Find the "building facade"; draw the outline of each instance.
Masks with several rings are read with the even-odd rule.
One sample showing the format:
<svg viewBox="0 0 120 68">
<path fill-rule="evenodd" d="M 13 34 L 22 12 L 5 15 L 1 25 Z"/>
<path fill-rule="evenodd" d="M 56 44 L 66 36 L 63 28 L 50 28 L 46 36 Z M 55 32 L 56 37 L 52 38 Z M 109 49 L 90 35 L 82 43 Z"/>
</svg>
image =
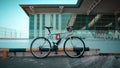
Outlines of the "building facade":
<svg viewBox="0 0 120 68">
<path fill-rule="evenodd" d="M 62 14 L 58 13 L 41 13 L 37 14 L 29 14 L 29 19 L 30 17 L 29 21 L 30 19 L 29 23 L 30 21 L 29 26 L 29 38 L 34 38 L 42 36 L 46 36 L 44 35 L 48 34 L 48 32 L 45 28 L 45 26 L 53 27 L 52 32 L 55 32 L 53 33 L 57 32 L 61 32 L 66 28 L 71 15 L 70 13 L 66 13 Z"/>
<path fill-rule="evenodd" d="M 97 30 L 95 31 L 100 30 L 108 31 L 111 30 L 115 30 L 117 26 L 116 25 L 116 20 L 115 15 L 103 15 L 99 14 L 95 15 L 87 15 L 79 14 L 63 13 L 64 14 L 56 13 L 41 13 L 37 14 L 29 14 L 30 21 L 29 22 L 29 37 L 30 39 L 33 38 L 44 36 L 45 36 L 49 33 L 48 32 L 45 28 L 45 26 L 53 27 L 52 31 L 53 33 L 57 33 L 62 32 L 66 30 L 65 28 L 68 26 L 73 26 L 73 29 L 76 30 Z"/>
<path fill-rule="evenodd" d="M 48 26 L 53 27 L 52 32 L 60 32 L 64 31 L 66 26 L 73 26 L 73 29 L 76 30 L 80 31 L 81 30 L 86 30 L 83 33 L 87 30 L 86 34 L 91 32 L 91 34 L 90 35 L 95 37 L 100 34 L 101 36 L 103 33 L 103 37 L 107 35 L 105 34 L 112 34 L 112 36 L 114 35 L 116 31 L 119 32 L 120 30 L 120 8 L 119 10 L 120 3 L 119 5 L 120 0 L 108 1 L 110 0 L 77 0 L 79 1 L 75 4 L 42 4 L 26 4 L 20 5 L 29 17 L 30 21 L 29 22 L 29 37 L 30 39 L 42 36 L 47 36 L 45 35 L 49 33 L 48 32 L 44 27 L 44 26 Z M 79 32 L 77 33 L 81 33 L 83 32 Z M 90 31 L 93 30 L 95 31 Z M 86 37 L 88 37 L 87 35 Z"/>
</svg>

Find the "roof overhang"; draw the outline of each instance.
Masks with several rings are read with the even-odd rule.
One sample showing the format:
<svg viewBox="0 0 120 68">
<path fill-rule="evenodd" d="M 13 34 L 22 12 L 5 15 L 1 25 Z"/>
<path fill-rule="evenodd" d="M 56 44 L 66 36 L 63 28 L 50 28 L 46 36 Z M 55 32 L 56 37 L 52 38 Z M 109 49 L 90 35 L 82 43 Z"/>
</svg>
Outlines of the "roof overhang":
<svg viewBox="0 0 120 68">
<path fill-rule="evenodd" d="M 62 10 L 62 13 L 70 13 L 85 14 L 115 14 L 120 13 L 120 0 L 77 0 L 79 1 L 75 4 L 22 4 L 20 5 L 23 9 L 28 15 L 32 13 L 61 13 Z"/>
<path fill-rule="evenodd" d="M 62 10 L 67 8 L 69 9 L 74 8 L 79 8 L 81 5 L 83 1 L 84 0 L 78 0 L 76 4 L 20 4 L 20 5 L 24 11 L 28 14 L 33 13 L 59 13 L 62 8 Z"/>
</svg>

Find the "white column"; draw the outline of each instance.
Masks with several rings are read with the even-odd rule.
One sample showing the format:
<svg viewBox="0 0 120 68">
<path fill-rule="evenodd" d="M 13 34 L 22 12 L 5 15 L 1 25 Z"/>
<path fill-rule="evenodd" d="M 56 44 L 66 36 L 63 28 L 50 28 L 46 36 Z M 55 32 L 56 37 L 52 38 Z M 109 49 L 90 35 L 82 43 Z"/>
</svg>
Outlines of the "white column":
<svg viewBox="0 0 120 68">
<path fill-rule="evenodd" d="M 53 30 L 55 33 L 56 29 L 56 14 L 53 14 Z"/>
<path fill-rule="evenodd" d="M 40 23 L 41 19 L 41 15 L 39 13 L 39 30 L 38 28 L 39 34 L 39 38 L 41 35 L 41 29 L 40 31 L 41 27 L 41 21 Z"/>
<path fill-rule="evenodd" d="M 49 27 L 50 25 L 50 14 L 46 13 L 45 16 L 45 26 Z M 47 34 L 49 33 L 47 29 L 45 29 L 45 37 L 46 35 Z"/>
<path fill-rule="evenodd" d="M 59 14 L 59 26 L 58 24 L 59 28 L 60 33 L 61 31 L 61 22 L 62 24 L 61 19 L 61 14 Z"/>
<path fill-rule="evenodd" d="M 46 13 L 45 16 L 45 26 L 48 26 L 49 28 L 50 24 L 50 14 Z"/>
<path fill-rule="evenodd" d="M 42 26 L 43 20 L 43 19 L 42 15 L 44 14 L 40 14 L 40 29 L 39 27 L 40 33 L 40 37 L 42 36 L 42 32 L 43 28 L 42 30 L 43 24 Z"/>
<path fill-rule="evenodd" d="M 34 38 L 38 37 L 37 36 L 37 14 L 34 14 Z"/>
</svg>

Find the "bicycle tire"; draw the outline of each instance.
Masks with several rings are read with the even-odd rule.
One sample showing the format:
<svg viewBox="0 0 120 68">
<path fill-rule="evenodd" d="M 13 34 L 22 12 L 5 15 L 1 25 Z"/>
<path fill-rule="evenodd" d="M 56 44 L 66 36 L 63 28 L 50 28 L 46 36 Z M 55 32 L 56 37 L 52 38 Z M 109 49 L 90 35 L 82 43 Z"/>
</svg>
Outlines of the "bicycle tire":
<svg viewBox="0 0 120 68">
<path fill-rule="evenodd" d="M 30 51 L 31 53 L 34 57 L 39 59 L 47 57 L 50 53 L 51 51 L 51 44 L 49 40 L 47 38 L 43 37 L 37 37 L 39 38 L 35 38 L 32 42 L 30 46 Z"/>
<path fill-rule="evenodd" d="M 83 56 L 85 49 L 85 45 L 84 41 L 79 37 L 73 36 L 68 38 L 67 38 L 64 44 L 64 51 L 66 55 L 72 58 L 78 58 L 82 56 Z M 79 44 L 79 45 L 78 46 L 78 44 Z"/>
</svg>

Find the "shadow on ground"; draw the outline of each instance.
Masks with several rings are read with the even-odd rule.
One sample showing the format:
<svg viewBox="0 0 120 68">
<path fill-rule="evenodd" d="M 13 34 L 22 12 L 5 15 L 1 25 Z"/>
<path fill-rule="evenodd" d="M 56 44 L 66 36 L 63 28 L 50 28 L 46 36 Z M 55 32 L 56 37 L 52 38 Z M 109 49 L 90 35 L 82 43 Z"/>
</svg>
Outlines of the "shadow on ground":
<svg viewBox="0 0 120 68">
<path fill-rule="evenodd" d="M 30 58 L 26 57 L 28 58 L 24 57 L 15 57 L 9 58 L 4 60 L 0 59 L 0 68 L 119 68 L 120 66 L 120 56 L 93 56 L 78 58 L 73 58 L 57 56 L 58 57 L 50 57 L 42 59 L 37 59 L 29 57 Z"/>
</svg>

